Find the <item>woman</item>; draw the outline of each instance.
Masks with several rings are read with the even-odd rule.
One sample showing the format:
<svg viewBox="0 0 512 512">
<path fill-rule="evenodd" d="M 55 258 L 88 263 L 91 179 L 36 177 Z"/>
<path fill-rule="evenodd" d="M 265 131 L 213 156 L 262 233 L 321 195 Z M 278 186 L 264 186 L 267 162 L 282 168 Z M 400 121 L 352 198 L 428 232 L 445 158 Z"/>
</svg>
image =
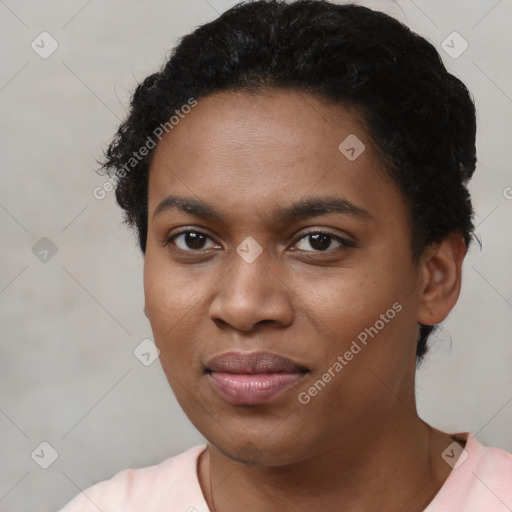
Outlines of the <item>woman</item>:
<svg viewBox="0 0 512 512">
<path fill-rule="evenodd" d="M 135 229 L 144 257 L 145 307 L 165 374 L 185 414 L 209 442 L 150 467 L 125 471 L 80 493 L 63 511 L 272 511 L 281 509 L 316 511 L 504 511 L 512 509 L 512 454 L 482 445 L 470 432 L 447 434 L 428 425 L 417 414 L 414 389 L 415 370 L 426 353 L 429 333 L 447 317 L 460 295 L 462 262 L 473 236 L 472 205 L 466 186 L 475 169 L 475 109 L 467 88 L 446 70 L 433 46 L 394 19 L 364 7 L 307 0 L 292 2 L 260 1 L 239 5 L 182 39 L 161 71 L 148 77 L 135 91 L 129 114 L 106 153 L 103 168 L 116 182 L 116 197 L 128 224 Z"/>
</svg>

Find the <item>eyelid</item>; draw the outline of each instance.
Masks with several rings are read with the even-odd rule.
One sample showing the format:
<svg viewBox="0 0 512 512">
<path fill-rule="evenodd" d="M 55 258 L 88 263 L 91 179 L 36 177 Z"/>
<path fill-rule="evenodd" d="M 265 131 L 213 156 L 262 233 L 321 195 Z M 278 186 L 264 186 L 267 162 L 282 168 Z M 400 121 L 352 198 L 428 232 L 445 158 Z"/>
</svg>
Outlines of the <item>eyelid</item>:
<svg viewBox="0 0 512 512">
<path fill-rule="evenodd" d="M 306 231 L 302 231 L 299 236 L 297 236 L 292 244 L 292 246 L 296 245 L 300 240 L 309 235 L 316 234 L 325 234 L 338 241 L 344 246 L 352 247 L 356 247 L 356 242 L 349 237 L 345 237 L 339 234 L 331 232 L 329 229 L 325 228 L 318 227 L 316 228 L 310 228 Z M 320 253 L 323 251 L 314 251 Z M 306 251 L 309 252 L 314 252 L 312 251 Z M 329 252 L 328 250 L 324 252 Z"/>
<path fill-rule="evenodd" d="M 215 238 L 203 228 L 196 228 L 192 226 L 184 226 L 178 231 L 174 233 L 166 235 L 165 236 L 162 241 L 162 245 L 165 247 L 171 243 L 175 238 L 181 235 L 191 232 L 197 233 L 203 235 L 213 241 L 216 245 L 221 245 Z M 199 252 L 202 250 L 197 250 L 195 251 L 189 251 L 192 252 Z"/>
<path fill-rule="evenodd" d="M 299 231 L 299 233 L 290 247 L 294 246 L 305 237 L 314 234 L 324 234 L 338 241 L 342 246 L 351 247 L 355 247 L 356 243 L 351 239 L 332 232 L 326 228 L 317 227 L 315 228 L 310 228 L 306 231 Z M 178 236 L 191 232 L 197 233 L 203 235 L 213 241 L 215 244 L 220 245 L 212 235 L 211 235 L 202 228 L 195 228 L 191 226 L 185 226 L 180 229 L 180 231 L 165 236 L 162 242 L 164 247 L 173 241 Z M 199 252 L 204 251 L 204 249 L 190 250 L 189 252 Z M 303 251 L 306 252 L 316 252 L 321 253 L 325 251 Z M 329 252 L 334 249 L 329 250 L 324 252 Z"/>
</svg>

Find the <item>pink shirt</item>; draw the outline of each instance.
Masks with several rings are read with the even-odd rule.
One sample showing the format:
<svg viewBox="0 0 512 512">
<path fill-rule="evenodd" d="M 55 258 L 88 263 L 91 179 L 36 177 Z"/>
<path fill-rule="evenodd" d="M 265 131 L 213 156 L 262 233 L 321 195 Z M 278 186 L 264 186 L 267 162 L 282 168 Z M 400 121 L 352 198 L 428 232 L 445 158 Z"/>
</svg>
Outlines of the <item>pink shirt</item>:
<svg viewBox="0 0 512 512">
<path fill-rule="evenodd" d="M 130 469 L 119 472 L 111 479 L 92 486 L 78 495 L 59 512 L 108 512 L 210 512 L 204 500 L 197 476 L 197 459 L 206 447 L 202 444 L 165 460 L 157 465 L 136 469 Z M 444 454 L 445 460 L 450 461 L 453 468 L 445 483 L 424 512 L 512 512 L 512 454 L 501 449 L 484 446 L 469 432 L 455 434 L 457 438 L 467 442 L 465 449 L 455 447 L 455 451 L 447 449 Z"/>
</svg>

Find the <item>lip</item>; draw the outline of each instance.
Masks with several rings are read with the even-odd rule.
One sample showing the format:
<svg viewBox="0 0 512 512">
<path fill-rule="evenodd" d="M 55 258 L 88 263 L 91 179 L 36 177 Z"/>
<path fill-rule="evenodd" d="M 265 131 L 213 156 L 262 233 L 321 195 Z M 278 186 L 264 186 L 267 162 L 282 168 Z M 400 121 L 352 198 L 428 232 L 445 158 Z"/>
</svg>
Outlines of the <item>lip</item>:
<svg viewBox="0 0 512 512">
<path fill-rule="evenodd" d="M 305 366 L 295 362 L 288 358 L 271 352 L 260 352 L 227 352 L 210 359 L 206 365 L 206 372 L 210 386 L 223 399 L 233 404 L 240 405 L 255 405 L 269 401 L 286 390 L 298 384 L 309 371 Z"/>
</svg>

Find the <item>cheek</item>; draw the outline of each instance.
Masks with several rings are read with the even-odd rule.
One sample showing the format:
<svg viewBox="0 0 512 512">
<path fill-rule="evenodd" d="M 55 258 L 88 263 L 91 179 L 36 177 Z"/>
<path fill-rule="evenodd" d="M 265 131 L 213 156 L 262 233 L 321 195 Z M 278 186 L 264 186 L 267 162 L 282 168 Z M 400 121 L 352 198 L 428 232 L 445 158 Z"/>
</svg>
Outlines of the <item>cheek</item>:
<svg viewBox="0 0 512 512">
<path fill-rule="evenodd" d="M 415 331 L 414 295 L 411 291 L 414 285 L 415 273 L 405 249 L 400 254 L 397 249 L 381 246 L 369 251 L 350 267 L 337 268 L 327 274 L 302 275 L 303 302 L 311 322 L 315 322 L 317 331 L 328 336 L 333 342 L 326 345 L 326 351 L 322 357 L 324 364 L 328 366 L 336 360 L 337 355 L 342 354 L 349 350 L 354 341 L 362 347 L 356 358 L 364 366 L 380 365 L 380 360 L 393 367 L 393 361 L 400 362 L 395 354 L 399 351 L 409 358 Z M 361 365 L 350 365 L 353 369 Z M 390 255 L 383 259 L 384 254 Z"/>
<path fill-rule="evenodd" d="M 363 261 L 349 268 L 338 268 L 322 276 L 302 277 L 304 281 L 300 287 L 305 291 L 303 298 L 304 302 L 308 304 L 310 310 L 314 311 L 335 332 L 353 333 L 370 322 L 373 324 L 380 314 L 385 312 L 397 300 L 400 293 L 399 281 L 391 268 L 387 267 L 381 262 Z"/>
<path fill-rule="evenodd" d="M 146 312 L 154 334 L 155 342 L 161 351 L 165 351 L 166 347 L 175 337 L 175 331 L 180 325 L 179 321 L 193 306 L 194 291 L 185 283 L 180 283 L 169 265 L 165 264 L 161 257 L 156 257 L 147 253 L 144 265 L 144 292 Z"/>
<path fill-rule="evenodd" d="M 144 264 L 144 293 L 147 313 L 152 325 L 156 326 L 157 330 L 169 329 L 185 315 L 193 312 L 207 292 L 209 286 L 208 279 L 203 276 L 199 278 L 194 273 L 193 269 L 170 263 L 170 259 L 166 258 L 165 254 L 150 254 L 148 250 Z"/>
</svg>

